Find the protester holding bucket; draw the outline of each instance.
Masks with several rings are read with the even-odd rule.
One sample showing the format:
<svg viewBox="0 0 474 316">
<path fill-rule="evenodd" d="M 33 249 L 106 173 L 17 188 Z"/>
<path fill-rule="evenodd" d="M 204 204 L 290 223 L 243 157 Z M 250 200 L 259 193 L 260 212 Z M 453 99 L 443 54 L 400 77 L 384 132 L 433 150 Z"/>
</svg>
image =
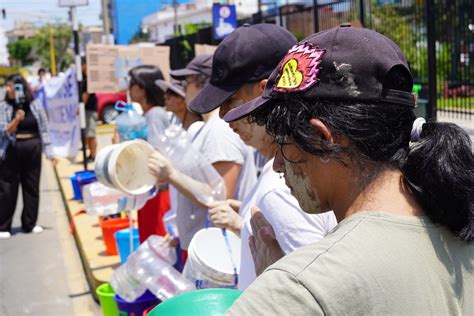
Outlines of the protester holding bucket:
<svg viewBox="0 0 474 316">
<path fill-rule="evenodd" d="M 414 116 L 413 80 L 406 61 L 399 47 L 388 38 L 373 31 L 345 24 L 310 36 L 289 50 L 269 79 L 262 96 L 227 113 L 226 120 L 234 120 L 244 113 L 251 113 L 259 124 L 265 125 L 279 147 L 274 163 L 274 169 L 289 176 L 287 181 L 306 212 L 319 213 L 332 209 L 339 221 L 337 228 L 322 240 L 286 256 L 268 269 L 242 294 L 228 313 L 232 315 L 290 314 L 306 315 L 389 314 L 470 314 L 474 309 L 474 220 L 474 158 L 469 137 L 460 127 L 450 123 L 427 122 Z M 258 242 L 259 251 L 266 252 L 275 241 Z M 263 231 L 271 228 L 260 213 L 256 213 Z"/>
<path fill-rule="evenodd" d="M 244 115 L 240 120 L 231 122 L 230 126 L 246 144 L 255 148 L 267 159 L 257 183 L 249 195 L 245 197 L 241 206 L 234 202 L 217 203 L 209 213 L 216 226 L 229 229 L 241 235 L 241 258 L 238 288 L 243 291 L 257 278 L 248 239 L 253 235 L 250 220 L 252 206 L 258 206 L 274 228 L 275 236 L 285 253 L 289 253 L 300 247 L 323 238 L 337 223 L 332 212 L 315 215 L 304 214 L 286 184 L 284 179 L 271 169 L 276 146 L 264 127 L 249 121 Z M 225 38 L 218 47 L 213 58 L 213 71 L 210 82 L 190 104 L 192 111 L 203 113 L 219 108 L 221 116 L 233 108 L 262 94 L 267 79 L 289 48 L 296 43 L 296 38 L 284 28 L 270 24 L 258 24 L 239 28 Z M 225 75 L 220 75 L 217 69 L 222 69 Z"/>
<path fill-rule="evenodd" d="M 155 81 L 164 78 L 161 71 L 158 67 L 150 65 L 140 65 L 130 70 L 129 93 L 132 102 L 136 102 L 140 104 L 143 110 L 147 123 L 148 138 L 155 137 L 154 133 L 159 133 L 169 126 L 170 122 L 170 117 L 163 108 L 164 104 L 164 98 L 163 91 L 156 86 Z M 170 208 L 170 201 L 169 192 L 167 186 L 161 186 L 156 197 L 148 200 L 144 207 L 138 212 L 138 222 L 140 241 L 142 242 L 147 239 L 150 235 L 155 234 L 163 236 L 167 234 L 162 220 L 163 216 Z"/>
<path fill-rule="evenodd" d="M 232 131 L 226 123 L 220 119 L 217 110 L 203 115 L 204 124 L 191 141 L 194 147 L 202 153 L 224 179 L 229 198 L 241 199 L 246 196 L 256 181 L 256 173 L 253 158 L 253 150 L 246 146 Z M 177 224 L 183 249 L 187 249 L 192 238 L 197 231 L 207 226 L 207 206 L 196 202 L 186 189 L 186 184 L 178 184 L 176 178 L 169 177 L 172 164 L 161 153 L 155 152 L 152 156 L 149 163 L 150 170 L 160 182 L 168 182 L 178 188 L 187 199 L 180 202 L 177 214 Z M 171 76 L 178 80 L 182 80 L 185 87 L 187 103 L 195 97 L 208 81 L 212 67 L 212 55 L 201 55 L 196 57 L 183 69 L 171 71 Z"/>
<path fill-rule="evenodd" d="M 5 100 L 0 103 L 0 238 L 9 238 L 12 222 L 17 200 L 18 190 L 21 183 L 23 198 L 23 210 L 21 218 L 23 232 L 42 233 L 43 227 L 36 225 L 39 211 L 39 191 L 42 157 L 42 150 L 46 154 L 47 158 L 56 163 L 48 130 L 48 122 L 43 105 L 39 99 L 34 100 L 33 95 L 25 79 L 19 73 L 6 77 L 6 91 Z"/>
</svg>

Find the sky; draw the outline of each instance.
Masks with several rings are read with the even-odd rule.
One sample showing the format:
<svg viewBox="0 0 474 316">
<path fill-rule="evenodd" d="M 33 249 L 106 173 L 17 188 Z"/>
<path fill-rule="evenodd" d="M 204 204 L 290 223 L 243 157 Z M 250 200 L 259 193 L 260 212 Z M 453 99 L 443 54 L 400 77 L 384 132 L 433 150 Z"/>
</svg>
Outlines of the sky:
<svg viewBox="0 0 474 316">
<path fill-rule="evenodd" d="M 0 0 L 0 9 L 6 9 L 6 17 L 5 21 L 0 14 L 0 26 L 6 30 L 13 29 L 15 20 L 30 20 L 39 25 L 43 25 L 49 22 L 54 22 L 56 17 L 61 19 L 59 20 L 63 22 L 68 22 L 68 8 L 58 7 L 58 0 Z M 102 22 L 100 18 L 101 10 L 101 0 L 89 0 L 89 5 L 87 6 L 77 7 L 78 22 L 84 25 L 102 25 Z M 44 15 L 46 18 L 39 18 L 27 15 L 28 14 L 34 14 Z"/>
</svg>

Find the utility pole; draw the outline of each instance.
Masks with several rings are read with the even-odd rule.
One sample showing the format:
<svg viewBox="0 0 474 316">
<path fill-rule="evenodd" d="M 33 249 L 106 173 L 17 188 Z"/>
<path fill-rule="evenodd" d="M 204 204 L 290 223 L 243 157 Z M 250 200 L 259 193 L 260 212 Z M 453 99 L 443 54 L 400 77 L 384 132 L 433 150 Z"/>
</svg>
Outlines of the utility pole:
<svg viewBox="0 0 474 316">
<path fill-rule="evenodd" d="M 178 4 L 177 0 L 173 0 L 172 3 L 174 14 L 174 31 L 176 36 L 177 36 L 181 33 L 179 31 L 178 18 L 178 14 L 177 12 L 179 4 Z"/>
<path fill-rule="evenodd" d="M 53 31 L 49 22 L 48 24 L 48 34 L 49 38 L 50 54 L 51 72 L 52 76 L 56 76 L 57 71 L 56 70 L 56 64 L 55 53 L 54 40 Z"/>
<path fill-rule="evenodd" d="M 110 40 L 110 23 L 108 5 L 108 0 L 102 0 L 102 15 L 104 32 L 105 40 L 105 44 L 113 44 Z"/>
<path fill-rule="evenodd" d="M 73 32 L 74 47 L 75 57 L 75 63 L 77 67 L 77 71 L 76 71 L 78 86 L 79 108 L 80 119 L 82 144 L 83 162 L 84 170 L 87 170 L 86 140 L 85 129 L 86 125 L 85 116 L 85 106 L 82 100 L 81 91 L 81 87 L 83 78 L 82 73 L 82 66 L 79 48 L 79 27 L 77 17 L 77 10 L 75 6 L 71 6 L 70 8 Z"/>
</svg>

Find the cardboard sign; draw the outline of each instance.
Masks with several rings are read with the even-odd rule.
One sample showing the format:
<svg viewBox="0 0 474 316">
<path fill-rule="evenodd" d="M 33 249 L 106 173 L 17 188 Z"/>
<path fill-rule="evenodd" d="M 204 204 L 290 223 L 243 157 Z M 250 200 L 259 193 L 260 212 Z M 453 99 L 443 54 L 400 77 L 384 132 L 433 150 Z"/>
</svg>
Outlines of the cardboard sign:
<svg viewBox="0 0 474 316">
<path fill-rule="evenodd" d="M 194 47 L 195 52 L 195 56 L 206 54 L 213 54 L 217 48 L 218 47 L 214 45 L 200 44 L 195 44 Z"/>
<path fill-rule="evenodd" d="M 128 73 L 130 69 L 140 65 L 154 65 L 160 68 L 165 80 L 169 80 L 169 75 L 170 63 L 169 59 L 170 49 L 168 46 L 156 46 L 148 47 L 111 45 L 96 44 L 87 46 L 87 63 L 88 93 L 103 92 L 116 92 L 128 89 Z"/>
</svg>

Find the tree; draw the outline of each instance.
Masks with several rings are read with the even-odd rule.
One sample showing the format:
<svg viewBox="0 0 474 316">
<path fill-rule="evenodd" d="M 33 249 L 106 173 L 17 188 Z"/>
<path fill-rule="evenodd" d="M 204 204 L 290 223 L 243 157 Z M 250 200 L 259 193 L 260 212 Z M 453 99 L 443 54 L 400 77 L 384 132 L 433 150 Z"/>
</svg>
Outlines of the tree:
<svg viewBox="0 0 474 316">
<path fill-rule="evenodd" d="M 46 26 L 40 28 L 37 34 L 31 38 L 21 39 L 13 43 L 9 43 L 7 46 L 10 56 L 22 66 L 27 66 L 39 60 L 41 67 L 51 69 L 50 48 L 50 28 Z M 66 24 L 59 24 L 54 26 L 51 30 L 53 34 L 56 63 L 58 71 L 62 71 L 68 68 L 73 60 L 73 55 L 69 48 L 69 44 L 72 38 L 72 32 L 70 26 Z"/>
<path fill-rule="evenodd" d="M 33 48 L 33 40 L 30 38 L 26 39 L 22 39 L 12 43 L 8 43 L 7 47 L 9 55 L 13 60 L 15 64 L 15 61 L 20 66 L 24 66 L 32 64 L 36 59 L 32 56 Z"/>
</svg>

